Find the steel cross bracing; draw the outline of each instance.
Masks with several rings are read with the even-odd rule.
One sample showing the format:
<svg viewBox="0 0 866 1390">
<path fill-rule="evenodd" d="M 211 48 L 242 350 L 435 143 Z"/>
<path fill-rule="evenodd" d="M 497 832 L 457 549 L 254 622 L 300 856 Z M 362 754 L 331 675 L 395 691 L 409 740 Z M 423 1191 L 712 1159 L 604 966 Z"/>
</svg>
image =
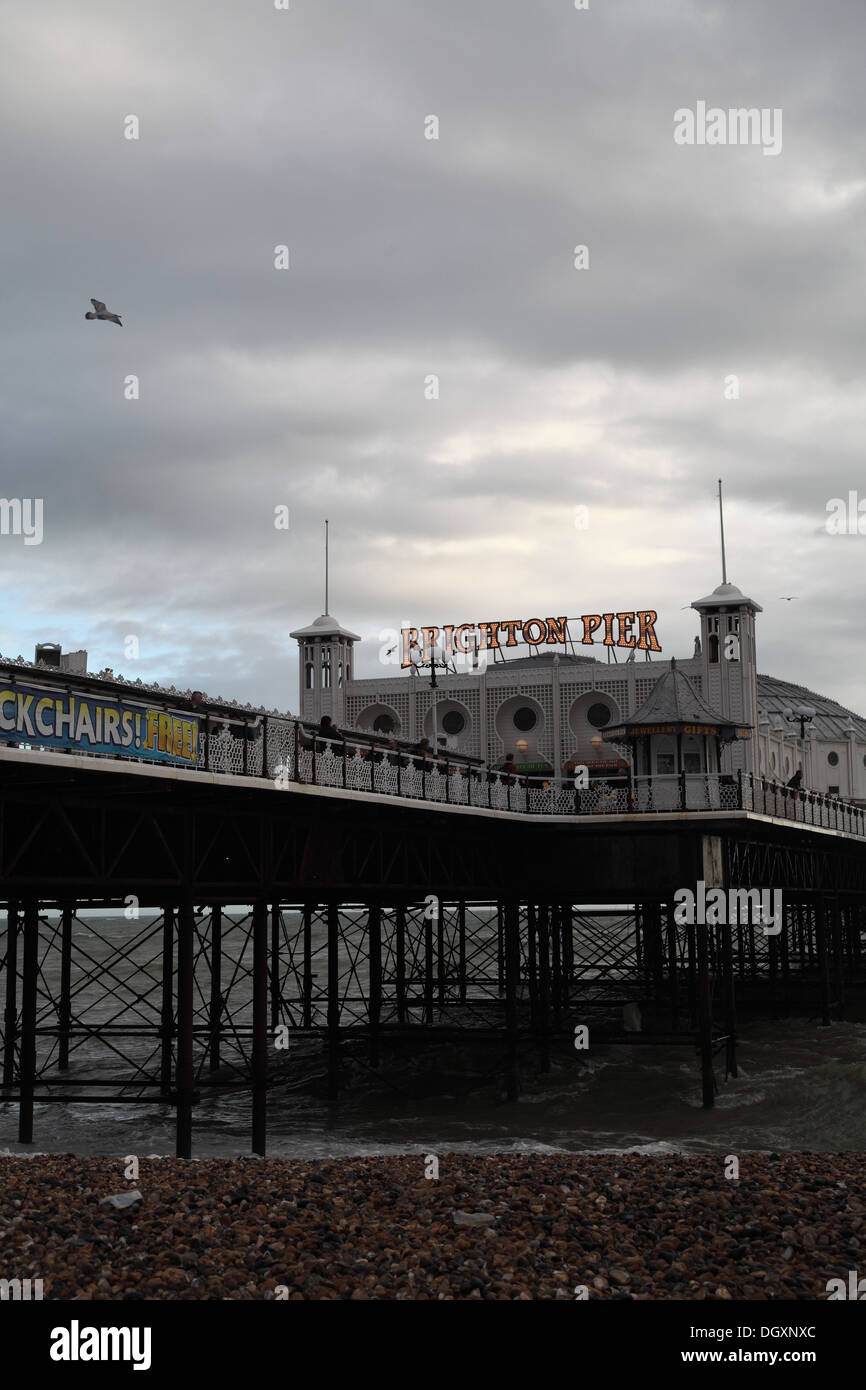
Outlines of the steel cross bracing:
<svg viewBox="0 0 866 1390">
<path fill-rule="evenodd" d="M 86 902 L 8 903 L 0 957 L 0 987 L 3 999 L 3 1095 L 19 1104 L 21 1140 L 32 1140 L 34 1105 L 68 1103 L 166 1105 L 175 1110 L 177 1152 L 191 1152 L 192 1110 L 218 1091 L 252 1091 L 254 1149 L 263 1152 L 268 1089 L 283 1097 L 296 1084 L 294 1047 L 302 1039 L 324 1043 L 328 1095 L 337 1100 L 346 1045 L 361 1042 L 367 1067 L 378 1067 L 382 1049 L 416 1038 L 477 1037 L 492 1041 L 507 1094 L 516 1096 L 520 1063 L 547 1070 L 580 1025 L 587 1025 L 596 1041 L 682 1040 L 700 1043 L 705 1103 L 710 1104 L 716 1087 L 713 1056 L 724 1047 L 726 1075 L 736 1075 L 736 999 L 787 1009 L 801 1002 L 825 1022 L 842 1015 L 847 992 L 863 987 L 866 899 L 808 892 L 785 903 L 784 931 L 771 937 L 754 921 L 704 927 L 677 922 L 673 897 L 618 909 L 584 909 L 569 903 L 428 899 L 383 907 L 380 903 L 257 903 L 245 909 L 180 902 L 124 919 L 121 901 L 111 924 L 99 921 Z M 627 1032 L 621 1010 L 631 1003 L 641 1011 L 641 1033 Z M 288 1050 L 279 1050 L 281 1030 L 291 1039 Z"/>
<path fill-rule="evenodd" d="M 350 1050 L 354 1064 L 378 1068 L 385 1050 L 433 1039 L 485 1039 L 509 1097 L 517 1094 L 521 1067 L 546 1069 L 568 1052 L 575 1028 L 586 1025 L 595 1044 L 667 1037 L 699 1045 L 704 1103 L 711 1104 L 715 1088 L 714 1055 L 723 1046 L 727 1074 L 736 1075 L 737 1008 L 810 1009 L 823 1023 L 842 1016 L 849 993 L 862 989 L 866 845 L 796 824 L 730 818 L 537 821 L 389 801 L 228 786 L 219 790 L 153 775 L 150 779 L 70 767 L 64 774 L 35 759 L 0 782 L 0 992 L 4 1095 L 19 1106 L 19 1137 L 31 1142 L 36 1105 L 119 1102 L 174 1113 L 177 1152 L 191 1152 L 193 1109 L 206 1116 L 209 1097 L 221 1090 L 250 1093 L 253 1149 L 264 1151 L 269 1094 L 285 1104 L 306 1056 L 322 1049 L 328 1097 L 337 1100 Z M 755 921 L 683 926 L 675 916 L 675 893 L 704 877 L 713 862 L 724 886 L 777 889 L 784 895 L 784 931 L 771 936 Z M 640 1010 L 640 1034 L 625 1019 L 629 1004 Z M 113 924 L 92 914 L 110 907 Z"/>
</svg>

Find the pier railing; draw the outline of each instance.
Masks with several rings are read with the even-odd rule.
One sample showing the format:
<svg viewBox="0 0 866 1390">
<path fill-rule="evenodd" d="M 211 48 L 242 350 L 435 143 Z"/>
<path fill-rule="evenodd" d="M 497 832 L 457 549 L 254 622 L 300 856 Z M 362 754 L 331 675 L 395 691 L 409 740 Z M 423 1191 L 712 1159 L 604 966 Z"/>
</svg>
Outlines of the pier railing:
<svg viewBox="0 0 866 1390">
<path fill-rule="evenodd" d="M 199 739 L 197 769 L 266 779 L 284 788 L 302 784 L 518 813 L 585 816 L 745 810 L 809 826 L 835 830 L 866 838 L 866 807 L 802 788 L 795 788 L 748 773 L 619 776 L 596 780 L 586 787 L 564 778 L 523 776 L 488 767 L 480 759 L 448 749 L 423 749 L 376 734 L 353 731 L 337 736 L 322 733 L 317 725 L 275 715 L 204 719 Z M 15 744 L 38 751 L 38 743 Z M 93 753 L 86 755 L 97 760 L 111 755 Z M 134 761 L 134 753 L 116 755 Z"/>
<path fill-rule="evenodd" d="M 721 773 L 610 777 L 583 787 L 550 777 L 529 777 L 493 769 L 476 758 L 450 750 L 426 751 L 379 736 L 350 732 L 338 738 L 324 736 L 315 725 L 272 717 L 264 718 L 252 737 L 211 736 L 210 751 L 203 747 L 199 763 L 215 771 L 229 771 L 269 777 L 282 787 L 300 783 L 522 813 L 564 815 L 647 814 L 746 810 L 815 827 L 835 829 L 866 838 L 866 809 L 836 797 L 798 789 L 747 773 Z"/>
</svg>

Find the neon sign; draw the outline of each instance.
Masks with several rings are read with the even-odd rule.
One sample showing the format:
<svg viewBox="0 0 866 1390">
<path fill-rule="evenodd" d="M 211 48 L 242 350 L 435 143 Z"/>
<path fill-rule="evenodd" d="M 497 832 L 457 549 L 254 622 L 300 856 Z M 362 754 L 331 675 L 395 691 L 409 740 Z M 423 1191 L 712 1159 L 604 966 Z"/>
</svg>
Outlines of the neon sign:
<svg viewBox="0 0 866 1390">
<path fill-rule="evenodd" d="M 658 615 L 653 609 L 633 612 L 586 614 L 575 620 L 559 617 L 504 620 L 434 626 L 401 628 L 403 669 L 414 664 L 413 652 L 421 651 L 421 661 L 430 661 L 435 651 L 446 658 L 478 652 L 514 648 L 522 643 L 534 647 L 551 644 L 565 644 L 572 640 L 569 628 L 569 621 L 578 621 L 582 626 L 581 645 L 592 645 L 603 626 L 603 636 L 599 639 L 604 646 L 661 652 L 654 626 Z"/>
</svg>

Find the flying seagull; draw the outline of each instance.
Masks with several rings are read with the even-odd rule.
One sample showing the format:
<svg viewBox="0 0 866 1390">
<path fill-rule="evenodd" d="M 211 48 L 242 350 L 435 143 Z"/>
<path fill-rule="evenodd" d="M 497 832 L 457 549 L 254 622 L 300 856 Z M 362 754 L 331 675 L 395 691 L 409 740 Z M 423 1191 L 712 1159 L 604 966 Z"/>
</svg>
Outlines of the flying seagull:
<svg viewBox="0 0 866 1390">
<path fill-rule="evenodd" d="M 84 317 L 89 320 L 99 319 L 113 322 L 122 327 L 121 320 L 119 316 L 113 313 L 108 312 L 104 303 L 95 299 L 91 298 L 91 302 L 95 312 L 87 312 Z"/>
<path fill-rule="evenodd" d="M 779 601 L 792 601 L 800 596 L 780 596 Z"/>
</svg>

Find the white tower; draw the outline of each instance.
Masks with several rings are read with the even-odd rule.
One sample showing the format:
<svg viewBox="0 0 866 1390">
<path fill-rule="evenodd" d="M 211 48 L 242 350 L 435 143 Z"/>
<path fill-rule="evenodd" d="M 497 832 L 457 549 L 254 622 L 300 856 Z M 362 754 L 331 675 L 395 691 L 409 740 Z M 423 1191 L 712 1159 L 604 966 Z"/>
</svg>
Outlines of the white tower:
<svg viewBox="0 0 866 1390">
<path fill-rule="evenodd" d="M 701 619 L 702 694 L 705 702 L 729 719 L 732 724 L 752 728 L 752 739 L 731 744 L 726 770 L 757 771 L 757 705 L 755 615 L 763 610 L 759 604 L 744 595 L 735 585 L 724 582 L 706 597 L 695 601 L 690 606 L 699 612 Z"/>
<path fill-rule="evenodd" d="M 360 636 L 344 628 L 328 613 L 322 615 L 307 627 L 290 632 L 290 636 L 299 642 L 299 711 L 302 719 L 317 722 L 327 713 L 339 728 L 345 718 L 345 686 L 353 677 L 353 644 L 361 640 Z"/>
</svg>

